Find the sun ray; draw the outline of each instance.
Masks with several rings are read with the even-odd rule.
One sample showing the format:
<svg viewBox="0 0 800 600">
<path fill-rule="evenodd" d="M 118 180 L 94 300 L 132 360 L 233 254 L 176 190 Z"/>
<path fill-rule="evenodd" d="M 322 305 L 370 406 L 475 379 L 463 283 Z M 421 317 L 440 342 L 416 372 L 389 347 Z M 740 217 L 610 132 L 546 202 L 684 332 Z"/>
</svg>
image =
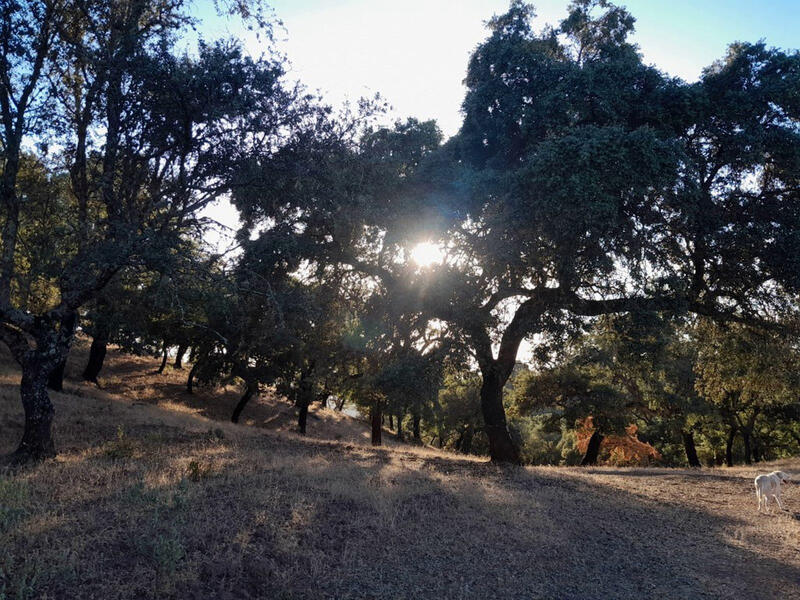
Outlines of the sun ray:
<svg viewBox="0 0 800 600">
<path fill-rule="evenodd" d="M 436 264 L 442 263 L 445 255 L 443 249 L 438 245 L 431 242 L 421 242 L 412 248 L 410 255 L 412 260 L 420 267 L 427 267 Z"/>
</svg>

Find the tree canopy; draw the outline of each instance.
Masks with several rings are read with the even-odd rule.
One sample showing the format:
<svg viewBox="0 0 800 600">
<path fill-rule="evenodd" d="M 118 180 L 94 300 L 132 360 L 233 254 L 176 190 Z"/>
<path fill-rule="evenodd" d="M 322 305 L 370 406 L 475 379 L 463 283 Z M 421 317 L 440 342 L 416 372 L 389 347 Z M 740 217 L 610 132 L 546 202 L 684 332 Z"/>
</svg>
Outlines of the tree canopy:
<svg viewBox="0 0 800 600">
<path fill-rule="evenodd" d="M 518 463 L 532 455 L 519 449 L 533 435 L 546 456 L 576 458 L 569 431 L 591 420 L 594 451 L 603 436 L 624 435 L 631 423 L 671 461 L 684 452 L 689 465 L 699 465 L 697 447 L 725 445 L 729 464 L 735 435 L 742 434 L 746 458 L 765 452 L 764 419 L 780 424 L 781 445 L 800 435 L 791 423 L 797 410 L 796 343 L 800 258 L 800 53 L 737 42 L 692 84 L 648 66 L 630 39 L 636 21 L 626 9 L 605 0 L 573 0 L 563 22 L 537 29 L 534 8 L 519 0 L 487 22 L 487 38 L 474 49 L 467 65 L 462 127 L 446 142 L 435 122 L 408 117 L 387 125 L 380 95 L 337 108 L 288 79 L 288 61 L 269 45 L 273 22 L 258 1 L 217 5 L 251 23 L 267 42 L 263 56 L 251 58 L 236 40 L 200 41 L 194 49 L 180 51 L 178 41 L 193 21 L 183 1 L 0 0 L 0 67 L 2 253 L 0 257 L 0 336 L 21 366 L 26 428 L 17 456 L 43 458 L 56 452 L 50 429 L 54 413 L 44 384 L 62 369 L 77 326 L 94 338 L 84 379 L 97 382 L 106 343 L 162 356 L 162 371 L 173 347 L 178 367 L 190 351 L 188 384 L 238 380 L 245 387 L 232 419 L 236 420 L 259 389 L 270 385 L 296 405 L 301 432 L 313 402 L 347 398 L 372 415 L 373 440 L 379 441 L 383 414 L 398 419 L 398 437 L 408 416 L 414 431 L 465 452 L 486 450 L 495 461 Z M 242 218 L 234 252 L 219 254 L 201 243 L 207 229 L 199 211 L 217 199 L 228 199 Z M 534 347 L 530 370 L 517 363 L 524 342 Z M 441 257 L 424 263 L 414 257 L 421 244 Z"/>
</svg>

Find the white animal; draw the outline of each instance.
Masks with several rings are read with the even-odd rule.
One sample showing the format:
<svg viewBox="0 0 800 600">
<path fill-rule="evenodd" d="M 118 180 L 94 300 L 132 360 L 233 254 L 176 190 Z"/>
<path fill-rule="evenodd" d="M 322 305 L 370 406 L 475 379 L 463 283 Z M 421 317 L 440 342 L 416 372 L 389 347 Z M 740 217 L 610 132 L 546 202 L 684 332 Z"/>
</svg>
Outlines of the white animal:
<svg viewBox="0 0 800 600">
<path fill-rule="evenodd" d="M 780 500 L 781 490 L 781 484 L 790 480 L 790 476 L 782 471 L 775 471 L 768 474 L 763 474 L 756 477 L 755 480 L 756 495 L 758 500 L 758 510 L 760 511 L 763 503 L 764 510 L 768 510 L 769 497 L 773 497 L 776 501 L 780 509 L 785 510 Z"/>
</svg>

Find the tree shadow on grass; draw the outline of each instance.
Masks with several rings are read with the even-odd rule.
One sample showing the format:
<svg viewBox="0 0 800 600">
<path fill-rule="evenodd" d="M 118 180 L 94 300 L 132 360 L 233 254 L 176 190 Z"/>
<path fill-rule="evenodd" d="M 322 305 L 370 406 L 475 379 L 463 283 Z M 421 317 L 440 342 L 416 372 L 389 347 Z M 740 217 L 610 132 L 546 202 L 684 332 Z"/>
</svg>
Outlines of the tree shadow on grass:
<svg viewBox="0 0 800 600">
<path fill-rule="evenodd" d="M 748 478 L 740 474 L 732 474 L 726 473 L 718 469 L 673 469 L 669 470 L 663 469 L 620 469 L 608 468 L 598 469 L 588 468 L 583 471 L 588 474 L 605 475 L 610 475 L 631 478 L 677 478 L 700 481 L 741 481 Z M 754 470 L 759 467 L 753 466 Z M 753 480 L 749 480 L 751 484 Z"/>
<path fill-rule="evenodd" d="M 32 497 L 50 498 L 41 515 L 31 513 L 8 552 L 48 565 L 39 591 L 56 597 L 383 598 L 696 598 L 800 598 L 800 570 L 792 557 L 784 561 L 761 554 L 737 538 L 743 521 L 689 504 L 659 502 L 582 476 L 586 471 L 508 469 L 465 459 L 419 455 L 276 435 L 216 439 L 210 434 L 174 432 L 156 442 L 144 440 L 148 430 L 129 427 L 131 437 L 147 446 L 147 453 L 116 456 L 102 449 L 77 462 L 46 464 L 38 484 L 36 470 L 27 472 Z M 219 458 L 219 468 L 204 473 L 203 462 Z M 84 488 L 82 497 L 73 497 L 73 485 Z M 631 475 L 626 469 L 602 474 Z"/>
<path fill-rule="evenodd" d="M 325 538 L 333 555 L 347 554 L 334 570 L 341 575 L 328 584 L 337 592 L 329 597 L 548 598 L 661 598 L 717 597 L 746 598 L 800 597 L 800 570 L 797 565 L 768 558 L 733 542 L 740 521 L 684 505 L 663 505 L 583 480 L 568 480 L 557 472 L 514 477 L 495 469 L 495 475 L 482 466 L 480 477 L 434 469 L 403 473 L 383 491 L 388 498 L 400 493 L 395 510 L 401 517 L 391 521 L 392 526 L 370 523 L 376 534 L 356 546 L 328 526 L 364 511 L 333 501 L 316 514 L 316 522 L 310 526 L 309 539 Z M 370 471 L 392 468 L 379 460 Z M 417 486 L 421 492 L 407 497 L 404 490 Z M 373 577 L 366 575 L 360 565 L 368 565 Z M 304 585 L 315 587 L 311 578 Z"/>
</svg>

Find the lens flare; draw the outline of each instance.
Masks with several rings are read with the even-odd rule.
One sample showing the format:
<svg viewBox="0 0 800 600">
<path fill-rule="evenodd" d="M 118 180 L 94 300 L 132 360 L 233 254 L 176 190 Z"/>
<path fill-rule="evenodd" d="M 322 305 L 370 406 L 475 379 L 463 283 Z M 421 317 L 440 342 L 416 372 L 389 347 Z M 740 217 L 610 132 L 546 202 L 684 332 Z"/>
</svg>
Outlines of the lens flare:
<svg viewBox="0 0 800 600">
<path fill-rule="evenodd" d="M 413 247 L 410 254 L 412 260 L 421 267 L 426 267 L 443 262 L 445 256 L 443 249 L 439 246 L 431 242 L 422 242 Z"/>
</svg>

